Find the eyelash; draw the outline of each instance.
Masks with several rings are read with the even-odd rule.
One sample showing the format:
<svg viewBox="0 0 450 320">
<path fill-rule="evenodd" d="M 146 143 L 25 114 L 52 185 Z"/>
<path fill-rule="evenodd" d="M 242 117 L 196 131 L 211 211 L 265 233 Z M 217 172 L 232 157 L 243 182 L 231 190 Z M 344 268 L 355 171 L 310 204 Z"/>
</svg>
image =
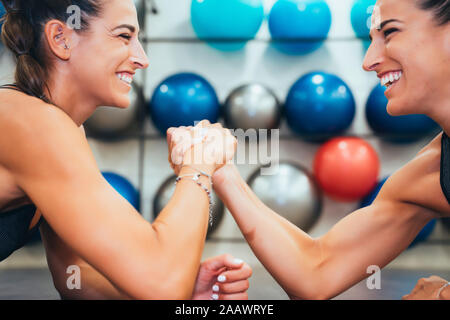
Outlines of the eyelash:
<svg viewBox="0 0 450 320">
<path fill-rule="evenodd" d="M 384 37 L 386 38 L 391 34 L 394 32 L 398 31 L 399 30 L 395 28 L 391 28 L 385 31 L 384 32 Z"/>
<path fill-rule="evenodd" d="M 122 34 L 119 36 L 125 39 L 130 40 L 131 38 L 131 36 L 127 34 Z"/>
</svg>

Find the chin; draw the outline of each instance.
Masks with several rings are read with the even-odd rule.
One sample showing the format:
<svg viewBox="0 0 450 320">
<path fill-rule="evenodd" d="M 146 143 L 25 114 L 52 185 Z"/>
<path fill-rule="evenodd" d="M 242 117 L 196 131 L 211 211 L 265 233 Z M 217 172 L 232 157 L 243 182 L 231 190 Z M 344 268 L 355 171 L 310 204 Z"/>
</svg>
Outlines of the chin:
<svg viewBox="0 0 450 320">
<path fill-rule="evenodd" d="M 392 116 L 401 116 L 406 115 L 415 114 L 419 113 L 419 110 L 414 110 L 414 108 L 415 104 L 411 104 L 410 102 L 402 100 L 398 98 L 393 98 L 388 100 L 387 109 L 388 114 Z"/>
</svg>

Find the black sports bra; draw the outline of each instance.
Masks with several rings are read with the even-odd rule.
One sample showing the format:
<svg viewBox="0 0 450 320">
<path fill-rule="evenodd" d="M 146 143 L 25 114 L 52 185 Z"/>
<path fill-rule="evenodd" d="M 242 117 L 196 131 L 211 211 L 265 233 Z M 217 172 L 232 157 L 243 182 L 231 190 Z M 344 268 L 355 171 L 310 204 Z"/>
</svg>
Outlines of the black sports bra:
<svg viewBox="0 0 450 320">
<path fill-rule="evenodd" d="M 442 190 L 449 204 L 450 204 L 450 139 L 444 131 L 442 136 L 441 153 L 441 157 L 440 178 L 440 182 Z"/>
</svg>

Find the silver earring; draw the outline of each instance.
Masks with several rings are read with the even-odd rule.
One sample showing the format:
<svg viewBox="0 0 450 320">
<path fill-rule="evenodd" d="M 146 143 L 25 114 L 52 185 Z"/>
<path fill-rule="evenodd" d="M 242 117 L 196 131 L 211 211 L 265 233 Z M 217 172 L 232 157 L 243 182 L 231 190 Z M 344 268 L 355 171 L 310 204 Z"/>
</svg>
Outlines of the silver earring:
<svg viewBox="0 0 450 320">
<path fill-rule="evenodd" d="M 65 43 L 64 46 L 64 47 L 66 50 L 71 48 L 70 47 L 70 46 Z"/>
</svg>

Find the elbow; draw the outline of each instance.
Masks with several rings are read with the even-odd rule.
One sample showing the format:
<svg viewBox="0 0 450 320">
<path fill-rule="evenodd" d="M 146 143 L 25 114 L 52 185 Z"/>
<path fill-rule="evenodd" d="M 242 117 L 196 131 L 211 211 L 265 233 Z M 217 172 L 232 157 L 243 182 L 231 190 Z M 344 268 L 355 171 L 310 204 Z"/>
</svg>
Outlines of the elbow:
<svg viewBox="0 0 450 320">
<path fill-rule="evenodd" d="M 141 283 L 137 289 L 138 290 L 129 290 L 134 292 L 128 292 L 128 294 L 132 299 L 143 300 L 190 300 L 192 296 L 192 292 L 191 285 L 182 280 L 177 277 L 167 277 L 167 274 L 163 277 L 157 276 L 155 274 L 151 274 L 145 279 L 151 279 L 145 283 Z"/>
</svg>

